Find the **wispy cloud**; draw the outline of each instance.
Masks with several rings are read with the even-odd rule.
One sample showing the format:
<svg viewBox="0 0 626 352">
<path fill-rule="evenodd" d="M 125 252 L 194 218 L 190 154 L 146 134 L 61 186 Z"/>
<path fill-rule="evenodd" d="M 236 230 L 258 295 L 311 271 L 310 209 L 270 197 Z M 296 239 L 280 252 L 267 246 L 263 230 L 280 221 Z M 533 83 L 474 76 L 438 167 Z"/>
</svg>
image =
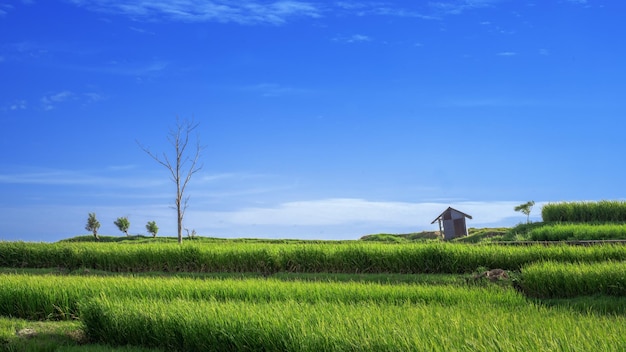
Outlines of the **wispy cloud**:
<svg viewBox="0 0 626 352">
<path fill-rule="evenodd" d="M 455 1 L 435 1 L 429 3 L 430 7 L 434 9 L 437 13 L 455 15 L 461 14 L 469 10 L 484 8 L 490 7 L 502 0 L 457 0 Z"/>
<path fill-rule="evenodd" d="M 154 178 L 145 176 L 145 172 L 139 170 L 139 165 L 129 164 L 107 166 L 96 172 L 85 170 L 53 169 L 27 168 L 11 173 L 0 173 L 0 184 L 19 184 L 42 185 L 69 185 L 73 186 L 77 185 L 98 186 L 106 187 L 110 186 L 121 187 L 149 187 L 162 185 L 171 182 L 167 177 L 162 177 L 160 172 L 155 175 Z M 237 173 L 221 173 L 219 174 L 203 174 L 198 178 L 194 180 L 194 184 L 212 184 L 218 181 L 230 180 L 240 182 L 245 179 L 252 179 L 257 180 L 268 175 Z M 133 170 L 137 170 L 142 175 L 138 177 L 128 172 Z"/>
<path fill-rule="evenodd" d="M 155 33 L 144 29 L 143 28 L 133 27 L 132 26 L 128 28 L 132 29 L 131 30 L 137 33 L 149 35 L 155 35 Z"/>
<path fill-rule="evenodd" d="M 9 10 L 13 9 L 13 6 L 6 4 L 0 4 L 0 17 L 5 17 L 3 16 L 7 15 Z"/>
<path fill-rule="evenodd" d="M 112 199 L 121 200 L 128 200 L 134 203 L 149 201 L 153 205 L 157 200 L 165 205 L 172 196 L 167 191 L 171 181 L 165 177 L 148 175 L 144 172 L 133 171 L 134 167 L 126 166 L 110 166 L 97 171 L 58 169 L 43 169 L 39 168 L 33 169 L 23 168 L 18 172 L 0 173 L 0 186 L 11 189 L 29 190 L 34 186 L 41 187 L 43 191 L 34 195 L 38 202 L 43 201 L 49 204 L 78 204 L 86 202 L 95 206 L 110 203 Z"/>
<path fill-rule="evenodd" d="M 510 51 L 506 51 L 504 52 L 500 52 L 495 55 L 507 57 L 517 56 L 518 54 L 515 52 Z"/>
<path fill-rule="evenodd" d="M 363 235 L 382 232 L 403 233 L 426 230 L 438 230 L 437 224 L 430 224 L 448 205 L 473 216 L 468 222 L 469 227 L 510 226 L 526 221 L 525 216 L 512 209 L 523 201 L 436 203 L 373 202 L 361 199 L 324 199 L 320 200 L 284 203 L 272 208 L 249 208 L 231 211 L 217 211 L 206 208 L 200 209 L 193 205 L 186 213 L 184 227 L 195 230 L 203 236 L 273 238 L 356 239 Z M 26 240 L 53 241 L 83 233 L 88 212 L 96 212 L 102 224 L 101 233 L 109 235 L 121 235 L 112 221 L 120 216 L 128 216 L 131 222 L 131 233 L 145 233 L 144 225 L 148 221 L 156 221 L 161 229 L 160 236 L 174 236 L 176 232 L 175 212 L 166 204 L 147 204 L 139 203 L 119 205 L 91 204 L 46 206 L 42 204 L 25 207 L 8 206 L 0 208 L 0 222 L 11 224 L 17 233 L 37 234 Z M 537 202 L 535 206 L 539 209 L 545 203 Z M 537 212 L 533 211 L 531 219 L 537 219 Z M 34 217 L 40 218 L 38 222 L 29 221 Z M 45 228 L 40 227 L 45 222 Z"/>
<path fill-rule="evenodd" d="M 353 34 L 355 35 L 345 36 L 340 36 L 333 38 L 333 41 L 337 42 L 348 43 L 358 43 L 369 42 L 373 39 L 369 36 L 361 34 Z"/>
<path fill-rule="evenodd" d="M 111 62 L 106 66 L 94 68 L 79 68 L 88 71 L 92 71 L 109 73 L 117 75 L 130 76 L 143 76 L 157 74 L 167 69 L 169 65 L 169 62 L 161 60 L 154 60 L 149 62 L 137 63 Z"/>
<path fill-rule="evenodd" d="M 18 184 L 41 185 L 107 185 L 120 184 L 118 180 L 106 177 L 94 175 L 85 172 L 65 170 L 40 170 L 31 172 L 11 173 L 0 174 L 0 184 Z"/>
<path fill-rule="evenodd" d="M 46 95 L 41 98 L 41 102 L 44 110 L 52 110 L 60 103 L 66 102 L 72 100 L 76 98 L 75 94 L 69 91 L 65 90 L 60 92 L 52 93 Z"/>
<path fill-rule="evenodd" d="M 99 93 L 89 92 L 87 93 L 83 93 L 82 95 L 84 98 L 86 103 L 93 103 L 108 99 L 107 98 L 107 97 Z"/>
<path fill-rule="evenodd" d="M 6 112 L 9 111 L 15 111 L 26 110 L 28 106 L 26 100 L 17 100 L 13 102 L 4 106 L 0 106 L 0 111 Z"/>
<path fill-rule="evenodd" d="M 514 99 L 503 97 L 459 97 L 457 98 L 444 99 L 436 103 L 436 106 L 456 108 L 473 108 L 496 107 L 514 108 L 517 107 L 542 106 L 550 105 L 547 102 L 519 99 Z"/>
<path fill-rule="evenodd" d="M 47 93 L 38 99 L 38 103 L 33 104 L 28 102 L 26 99 L 19 99 L 7 104 L 0 106 L 0 111 L 5 112 L 26 110 L 30 108 L 41 109 L 48 111 L 56 109 L 58 106 L 72 102 L 78 103 L 81 105 L 86 105 L 98 102 L 107 99 L 107 97 L 99 93 L 93 92 L 77 93 L 67 90 L 60 91 Z"/>
<path fill-rule="evenodd" d="M 21 42 L 4 43 L 0 45 L 0 47 L 6 54 L 7 52 L 10 58 L 16 57 L 21 59 L 26 58 L 38 58 L 46 55 L 50 50 L 49 45 L 30 41 L 19 41 Z"/>
<path fill-rule="evenodd" d="M 261 83 L 257 84 L 249 85 L 241 87 L 240 90 L 249 92 L 253 92 L 259 94 L 264 97 L 277 97 L 291 95 L 297 95 L 302 94 L 307 92 L 307 90 L 284 85 L 273 83 Z"/>
<path fill-rule="evenodd" d="M 126 15 L 140 20 L 153 21 L 163 20 L 193 22 L 214 22 L 248 24 L 271 24 L 278 25 L 283 24 L 293 18 L 303 17 L 316 18 L 321 16 L 321 10 L 312 3 L 294 0 L 281 0 L 272 2 L 250 1 L 220 0 L 209 1 L 201 0 L 164 0 L 160 1 L 146 0 L 69 0 L 74 4 L 94 11 Z"/>
<path fill-rule="evenodd" d="M 372 15 L 398 17 L 405 17 L 427 19 L 434 19 L 437 17 L 415 10 L 411 10 L 386 3 L 361 1 L 358 2 L 343 1 L 335 3 L 335 5 L 338 9 L 343 10 L 357 16 L 365 16 Z"/>
<path fill-rule="evenodd" d="M 371 233 L 397 230 L 404 231 L 415 231 L 437 227 L 429 224 L 448 206 L 452 206 L 473 216 L 470 224 L 497 224 L 519 216 L 513 209 L 520 202 L 512 201 L 487 202 L 427 203 L 388 202 L 346 198 L 325 199 L 282 203 L 274 207 L 258 207 L 229 211 L 191 211 L 189 220 L 204 232 L 214 233 L 221 228 L 230 229 L 230 233 L 255 230 L 266 231 L 271 228 L 275 235 L 289 233 L 296 234 L 298 228 L 305 232 L 314 229 L 325 229 L 328 233 L 347 231 L 344 235 L 353 236 L 361 231 L 367 231 Z"/>
</svg>

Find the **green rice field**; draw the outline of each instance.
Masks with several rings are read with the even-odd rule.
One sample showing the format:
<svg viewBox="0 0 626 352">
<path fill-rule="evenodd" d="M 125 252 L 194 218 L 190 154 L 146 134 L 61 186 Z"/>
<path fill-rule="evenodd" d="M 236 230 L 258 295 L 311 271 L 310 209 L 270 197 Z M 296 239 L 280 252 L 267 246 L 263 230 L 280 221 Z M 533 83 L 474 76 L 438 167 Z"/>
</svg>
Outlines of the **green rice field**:
<svg viewBox="0 0 626 352">
<path fill-rule="evenodd" d="M 622 351 L 626 349 L 626 246 L 614 244 L 591 246 L 545 245 L 505 246 L 495 244 L 346 242 L 336 243 L 249 243 L 224 241 L 212 243 L 88 243 L 74 242 L 42 243 L 0 242 L 0 351 Z M 506 277 L 489 281 L 483 273 L 497 268 L 506 270 Z"/>
<path fill-rule="evenodd" d="M 254 272 L 267 275 L 281 272 L 318 273 L 376 274 L 380 273 L 421 274 L 443 273 L 448 274 L 468 274 L 480 267 L 520 270 L 526 264 L 544 260 L 564 262 L 626 261 L 626 250 L 621 246 L 605 246 L 575 247 L 566 245 L 548 246 L 537 245 L 527 246 L 473 245 L 454 243 L 416 243 L 398 244 L 359 242 L 350 243 L 298 244 L 221 243 L 209 244 L 186 243 L 182 245 L 171 243 L 136 244 L 94 243 L 44 243 L 0 242 L 0 267 L 31 268 L 61 268 L 71 270 L 82 268 L 112 272 L 164 272 L 247 273 Z"/>
</svg>

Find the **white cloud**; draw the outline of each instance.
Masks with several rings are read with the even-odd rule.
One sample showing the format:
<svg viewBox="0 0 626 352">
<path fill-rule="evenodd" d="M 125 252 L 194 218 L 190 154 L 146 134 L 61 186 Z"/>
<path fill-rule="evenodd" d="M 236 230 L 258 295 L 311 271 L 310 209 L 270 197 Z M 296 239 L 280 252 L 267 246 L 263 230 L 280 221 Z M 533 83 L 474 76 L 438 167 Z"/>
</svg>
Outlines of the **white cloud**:
<svg viewBox="0 0 626 352">
<path fill-rule="evenodd" d="M 27 108 L 27 104 L 25 100 L 20 100 L 14 103 L 15 104 L 10 105 L 9 109 L 13 111 L 20 110 L 24 110 Z"/>
<path fill-rule="evenodd" d="M 76 101 L 80 102 L 84 104 L 88 104 L 93 103 L 106 99 L 107 98 L 98 93 L 93 92 L 81 93 L 75 93 L 71 91 L 66 90 L 58 92 L 47 94 L 40 99 L 40 101 L 44 110 L 52 110 L 56 108 L 59 104 L 66 103 L 72 101 Z M 23 102 L 23 105 L 25 109 L 25 102 Z"/>
<path fill-rule="evenodd" d="M 58 103 L 62 103 L 71 100 L 75 98 L 75 94 L 69 91 L 62 91 L 57 93 L 51 93 L 41 98 L 41 102 L 45 110 L 51 110 L 55 108 Z"/>
<path fill-rule="evenodd" d="M 347 43 L 359 43 L 368 42 L 372 41 L 372 38 L 366 35 L 360 34 L 354 34 L 354 35 L 342 37 L 340 36 L 333 38 L 333 41 Z"/>
<path fill-rule="evenodd" d="M 444 107 L 467 108 L 498 107 L 510 108 L 529 107 L 541 107 L 551 105 L 547 101 L 533 100 L 529 100 L 517 98 L 499 97 L 455 97 L 453 98 L 443 99 L 439 101 L 435 102 L 435 106 Z"/>
<path fill-rule="evenodd" d="M 139 187 L 148 187 L 163 184 L 162 180 L 158 181 L 151 179 L 144 178 L 140 179 L 130 179 L 126 176 L 122 177 L 116 177 L 115 175 L 105 176 L 94 174 L 87 171 L 79 171 L 52 169 L 39 169 L 30 171 L 0 174 L 0 184 L 15 184 L 44 185 L 62 185 L 75 186 L 79 185 L 92 186 Z M 113 165 L 109 170 L 114 171 L 121 171 Z"/>
<path fill-rule="evenodd" d="M 0 17 L 2 17 L 8 14 L 8 11 L 13 9 L 13 6 L 6 4 L 0 4 Z"/>
<path fill-rule="evenodd" d="M 251 207 L 235 210 L 214 210 L 215 204 L 200 204 L 193 199 L 185 216 L 184 226 L 195 230 L 202 236 L 271 238 L 332 239 L 355 239 L 367 234 L 378 233 L 406 233 L 438 229 L 437 224 L 430 224 L 443 210 L 450 206 L 472 216 L 468 221 L 468 227 L 490 227 L 513 226 L 526 220 L 526 216 L 512 209 L 525 201 L 467 202 L 431 202 L 421 203 L 370 201 L 364 199 L 340 198 L 288 202 L 266 207 Z M 74 202 L 70 205 L 45 205 L 13 206 L 0 209 L 0 221 L 24 236 L 51 236 L 42 240 L 53 241 L 85 233 L 83 228 L 88 212 L 95 212 L 103 225 L 101 233 L 107 235 L 120 235 L 112 223 L 118 216 L 128 216 L 131 221 L 131 233 L 145 233 L 144 226 L 147 221 L 155 220 L 161 229 L 160 236 L 176 236 L 176 215 L 169 202 L 169 194 L 162 194 L 147 203 L 129 201 L 133 196 L 126 196 L 124 203 L 117 205 L 106 205 L 100 197 L 90 197 L 101 201 L 93 203 Z M 537 202 L 530 218 L 534 221 L 540 219 L 540 209 L 545 202 Z M 41 228 L 40 223 L 46 223 L 45 228 Z M 108 191 L 103 197 L 111 196 Z M 36 217 L 38 222 L 29 221 Z"/>
<path fill-rule="evenodd" d="M 254 92 L 259 94 L 264 97 L 276 97 L 288 95 L 295 95 L 302 94 L 306 92 L 306 90 L 283 85 L 272 83 L 260 83 L 258 84 L 250 85 L 239 88 L 244 91 Z"/>
<path fill-rule="evenodd" d="M 89 71 L 101 71 L 109 73 L 118 75 L 131 76 L 143 76 L 148 75 L 157 74 L 165 70 L 169 66 L 168 62 L 160 60 L 154 60 L 154 61 L 143 63 L 129 63 L 111 62 L 109 66 L 103 68 L 87 69 Z"/>
<path fill-rule="evenodd" d="M 499 56 L 503 56 L 508 57 L 515 56 L 518 54 L 515 52 L 507 51 L 505 52 L 500 52 L 496 54 Z"/>
<path fill-rule="evenodd" d="M 285 23 L 292 18 L 301 17 L 317 18 L 321 16 L 321 11 L 318 7 L 311 3 L 293 0 L 282 0 L 271 2 L 223 0 L 219 1 L 191 0 L 164 0 L 160 1 L 144 0 L 71 0 L 74 4 L 95 11 L 125 15 L 149 21 L 162 20 L 193 22 L 214 22 L 248 24 L 272 24 L 279 25 Z"/>
<path fill-rule="evenodd" d="M 418 11 L 408 10 L 404 8 L 394 7 L 387 3 L 375 2 L 352 2 L 342 1 L 334 4 L 337 9 L 344 10 L 353 15 L 360 16 L 375 15 L 382 16 L 405 17 L 427 19 L 434 19 L 436 18 Z"/>
<path fill-rule="evenodd" d="M 354 34 L 356 35 L 352 35 L 348 40 L 350 42 L 362 42 L 371 41 L 371 39 L 369 36 L 358 34 Z"/>
<path fill-rule="evenodd" d="M 426 6 L 419 10 L 403 8 L 398 6 L 394 3 L 371 1 L 358 1 L 360 2 L 344 1 L 338 2 L 334 4 L 336 8 L 345 12 L 349 12 L 351 15 L 362 16 L 372 15 L 397 17 L 416 18 L 427 20 L 435 20 L 440 19 L 446 15 L 457 15 L 469 10 L 491 7 L 502 0 L 446 0 L 444 1 L 435 1 L 423 2 Z M 414 2 L 413 6 L 421 3 Z"/>
<path fill-rule="evenodd" d="M 27 101 L 25 100 L 18 100 L 13 102 L 8 104 L 9 105 L 0 106 L 0 110 L 1 112 L 14 111 L 26 110 L 27 108 Z"/>
<path fill-rule="evenodd" d="M 260 208 L 247 208 L 229 212 L 207 212 L 202 214 L 203 219 L 210 219 L 210 223 L 219 224 L 227 228 L 233 226 L 271 226 L 278 227 L 301 226 L 318 227 L 360 225 L 367 225 L 371 228 L 401 227 L 410 228 L 428 227 L 433 220 L 449 205 L 473 216 L 475 222 L 483 224 L 496 223 L 517 214 L 512 210 L 520 202 L 460 202 L 455 204 L 439 203 L 417 203 L 369 201 L 361 199 L 338 198 L 307 201 L 289 202 L 280 204 L 274 207 Z"/>
<path fill-rule="evenodd" d="M 82 96 L 86 101 L 88 103 L 92 103 L 104 100 L 107 98 L 101 94 L 92 92 L 87 92 L 89 93 L 83 93 Z"/>
<path fill-rule="evenodd" d="M 135 27 L 128 27 L 133 31 L 142 34 L 151 35 L 155 35 L 155 33 L 151 31 L 146 30 L 141 28 Z"/>
<path fill-rule="evenodd" d="M 458 0 L 456 1 L 437 1 L 428 3 L 434 10 L 443 14 L 457 15 L 462 13 L 468 10 L 472 10 L 482 8 L 490 7 L 499 2 L 501 0 Z"/>
</svg>

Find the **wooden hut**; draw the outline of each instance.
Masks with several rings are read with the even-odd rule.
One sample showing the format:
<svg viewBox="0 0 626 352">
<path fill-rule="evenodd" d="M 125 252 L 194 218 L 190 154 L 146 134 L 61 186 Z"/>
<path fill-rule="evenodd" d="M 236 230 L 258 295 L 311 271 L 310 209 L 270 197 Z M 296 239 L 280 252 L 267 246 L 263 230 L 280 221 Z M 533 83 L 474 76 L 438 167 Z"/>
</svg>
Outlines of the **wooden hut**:
<svg viewBox="0 0 626 352">
<path fill-rule="evenodd" d="M 438 222 L 440 233 L 442 233 L 444 240 L 450 240 L 457 237 L 467 236 L 466 218 L 472 219 L 472 216 L 457 210 L 451 207 L 449 207 L 430 223 L 432 224 Z"/>
</svg>

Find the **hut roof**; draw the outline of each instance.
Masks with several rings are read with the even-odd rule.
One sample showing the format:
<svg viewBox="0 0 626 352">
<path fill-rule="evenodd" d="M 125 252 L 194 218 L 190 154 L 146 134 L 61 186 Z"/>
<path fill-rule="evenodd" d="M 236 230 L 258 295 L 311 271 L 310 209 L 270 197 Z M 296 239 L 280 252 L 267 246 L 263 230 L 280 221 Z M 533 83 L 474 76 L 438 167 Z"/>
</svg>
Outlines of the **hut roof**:
<svg viewBox="0 0 626 352">
<path fill-rule="evenodd" d="M 443 216 L 446 212 L 454 210 L 455 211 L 461 214 L 470 219 L 473 217 L 465 213 L 451 207 L 448 207 L 447 209 L 443 211 L 440 215 L 431 222 L 431 224 L 433 224 L 438 220 L 443 217 Z"/>
</svg>

